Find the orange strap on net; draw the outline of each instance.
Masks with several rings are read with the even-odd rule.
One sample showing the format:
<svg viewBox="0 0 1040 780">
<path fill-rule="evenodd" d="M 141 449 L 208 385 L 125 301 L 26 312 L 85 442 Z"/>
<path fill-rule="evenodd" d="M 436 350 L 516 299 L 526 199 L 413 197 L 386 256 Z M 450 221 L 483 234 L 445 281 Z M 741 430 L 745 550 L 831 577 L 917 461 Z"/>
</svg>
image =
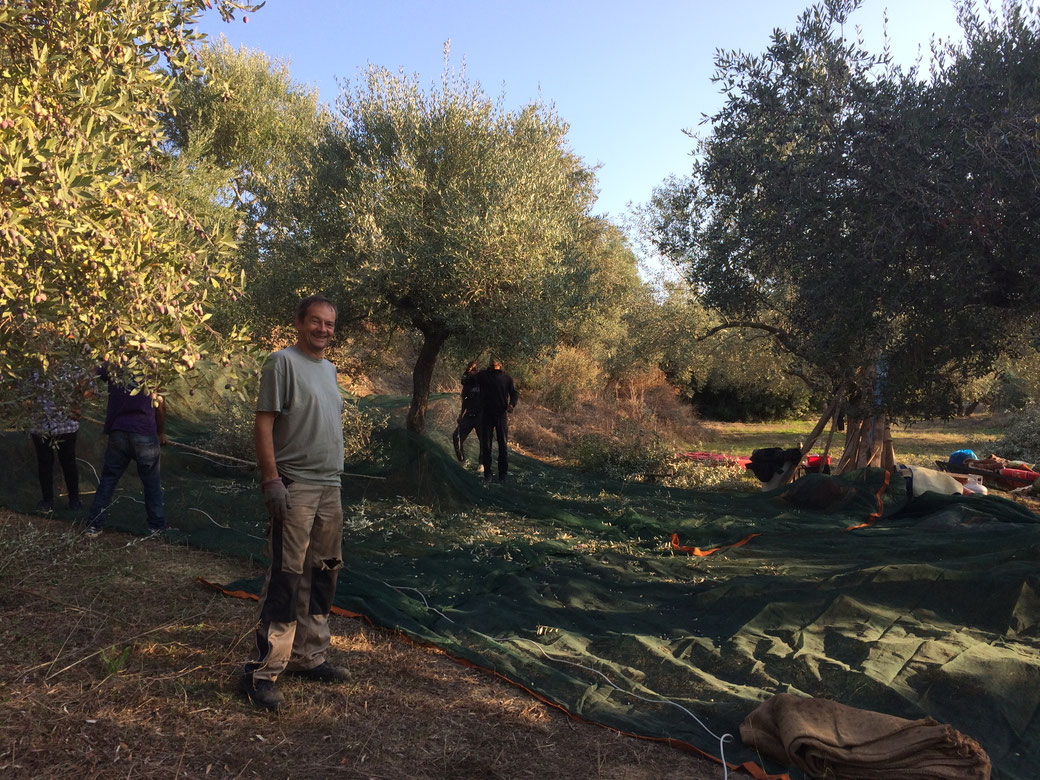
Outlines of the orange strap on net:
<svg viewBox="0 0 1040 780">
<path fill-rule="evenodd" d="M 852 530 L 871 526 L 883 515 L 883 506 L 882 495 L 890 484 L 891 474 L 890 470 L 885 470 L 885 474 L 883 482 L 876 494 L 877 502 L 878 506 L 877 511 L 869 515 L 867 521 L 859 524 L 847 527 L 846 530 Z"/>
<path fill-rule="evenodd" d="M 760 532 L 756 532 L 735 543 L 727 545 L 723 545 L 705 550 L 695 546 L 686 546 L 680 545 L 678 534 L 673 534 L 671 541 L 672 548 L 677 551 L 687 553 L 699 557 L 703 557 L 721 550 L 743 546 L 752 539 L 760 535 Z"/>
</svg>

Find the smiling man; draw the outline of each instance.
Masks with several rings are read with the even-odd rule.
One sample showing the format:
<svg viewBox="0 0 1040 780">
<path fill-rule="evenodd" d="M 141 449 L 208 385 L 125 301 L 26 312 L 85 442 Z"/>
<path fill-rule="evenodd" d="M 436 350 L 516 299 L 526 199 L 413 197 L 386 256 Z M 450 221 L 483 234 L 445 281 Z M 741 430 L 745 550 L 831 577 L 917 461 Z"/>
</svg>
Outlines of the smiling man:
<svg viewBox="0 0 1040 780">
<path fill-rule="evenodd" d="M 337 384 L 335 366 L 323 356 L 335 328 L 336 308 L 327 298 L 315 294 L 300 301 L 295 315 L 296 344 L 271 354 L 263 366 L 255 423 L 255 444 L 261 475 L 261 487 L 269 516 L 268 553 L 271 563 L 260 605 L 259 618 L 255 632 L 256 656 L 247 663 L 241 684 L 244 694 L 257 706 L 276 711 L 285 700 L 275 683 L 282 672 L 329 684 L 349 679 L 349 671 L 326 660 L 330 641 L 328 622 L 338 572 L 342 565 L 342 513 L 340 485 L 344 454 L 341 414 L 343 401 Z"/>
</svg>

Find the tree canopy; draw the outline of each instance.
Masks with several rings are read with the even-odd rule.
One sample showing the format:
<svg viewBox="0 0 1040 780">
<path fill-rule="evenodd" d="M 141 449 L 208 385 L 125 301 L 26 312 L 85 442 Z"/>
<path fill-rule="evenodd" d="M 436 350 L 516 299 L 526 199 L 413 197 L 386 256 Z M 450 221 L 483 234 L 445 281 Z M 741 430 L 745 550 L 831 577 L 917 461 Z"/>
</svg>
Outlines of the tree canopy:
<svg viewBox="0 0 1040 780">
<path fill-rule="evenodd" d="M 0 338 L 0 371 L 9 401 L 12 383 L 56 356 L 86 362 L 106 360 L 151 392 L 192 367 L 206 354 L 224 348 L 226 339 L 207 325 L 212 294 L 238 296 L 243 280 L 226 262 L 231 243 L 218 225 L 199 218 L 182 200 L 186 178 L 163 168 L 161 114 L 170 108 L 175 75 L 189 79 L 200 72 L 194 46 L 201 36 L 193 28 L 206 0 L 10 0 L 0 6 Z M 247 4 L 231 0 L 216 3 L 226 19 Z M 156 67 L 162 59 L 169 73 Z"/>
<path fill-rule="evenodd" d="M 963 377 L 983 373 L 1036 323 L 1038 257 L 1036 160 L 1040 145 L 1040 26 L 1037 15 L 1009 2 L 1001 14 L 983 18 L 967 3 L 958 8 L 966 43 L 939 48 L 928 79 L 915 68 L 903 71 L 845 36 L 859 0 L 826 0 L 803 13 L 793 34 L 777 30 L 763 55 L 718 52 L 716 78 L 727 100 L 712 118 L 689 179 L 667 181 L 650 208 L 657 248 L 681 267 L 706 304 L 723 315 L 722 327 L 751 327 L 765 331 L 854 407 L 903 415 L 946 413 Z"/>
<path fill-rule="evenodd" d="M 591 304 L 588 288 L 589 260 L 585 253 L 594 175 L 566 145 L 567 126 L 549 106 L 534 102 L 512 112 L 446 64 L 442 83 L 425 88 L 415 78 L 372 67 L 360 82 L 343 92 L 308 194 L 308 222 L 299 236 L 312 263 L 294 267 L 293 273 L 314 273 L 335 287 L 346 308 L 418 331 L 423 341 L 413 373 L 413 400 L 408 420 L 410 429 L 422 431 L 432 369 L 442 348 L 451 339 L 457 351 L 472 354 L 487 349 L 531 356 L 556 343 L 559 327 L 575 309 Z"/>
<path fill-rule="evenodd" d="M 242 299 L 218 309 L 214 316 L 218 322 L 244 320 L 261 332 L 286 323 L 297 293 L 302 297 L 313 292 L 317 281 L 303 274 L 287 286 L 287 273 L 273 273 L 271 264 L 284 270 L 297 265 L 307 266 L 307 259 L 296 254 L 300 244 L 296 236 L 309 206 L 305 191 L 315 158 L 316 144 L 330 122 L 328 111 L 318 100 L 317 90 L 293 81 L 287 64 L 258 51 L 233 48 L 222 40 L 199 51 L 205 72 L 202 78 L 178 78 L 176 102 L 163 116 L 172 157 L 189 172 L 200 204 L 231 213 L 237 245 L 235 259 L 250 283 Z"/>
</svg>

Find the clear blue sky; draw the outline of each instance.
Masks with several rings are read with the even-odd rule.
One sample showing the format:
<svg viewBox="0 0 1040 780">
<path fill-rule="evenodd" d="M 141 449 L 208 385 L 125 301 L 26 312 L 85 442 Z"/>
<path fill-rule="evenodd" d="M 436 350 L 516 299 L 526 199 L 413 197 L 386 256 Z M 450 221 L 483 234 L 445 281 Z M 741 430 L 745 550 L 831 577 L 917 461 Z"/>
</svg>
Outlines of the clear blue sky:
<svg viewBox="0 0 1040 780">
<path fill-rule="evenodd" d="M 352 80 L 368 63 L 418 74 L 425 81 L 438 80 L 443 66 L 443 43 L 450 39 L 453 65 L 465 60 L 467 74 L 493 96 L 504 93 L 507 107 L 516 107 L 542 96 L 570 125 L 570 147 L 588 163 L 600 165 L 598 212 L 619 220 L 630 202 L 644 203 L 667 175 L 687 173 L 693 143 L 682 129 L 698 129 L 701 114 L 713 112 L 722 102 L 711 79 L 715 49 L 740 49 L 754 54 L 764 51 L 774 28 L 791 30 L 809 0 L 568 0 L 456 1 L 408 0 L 271 0 L 247 21 L 223 24 L 214 12 L 203 19 L 202 30 L 212 35 L 223 34 L 234 47 L 244 45 L 289 62 L 294 79 L 318 87 L 322 100 L 333 104 L 339 91 L 337 80 Z M 861 28 L 868 48 L 881 52 L 883 14 L 888 7 L 891 52 L 898 63 L 912 64 L 921 50 L 927 58 L 931 35 L 959 37 L 952 0 L 866 0 L 851 20 Z"/>
</svg>

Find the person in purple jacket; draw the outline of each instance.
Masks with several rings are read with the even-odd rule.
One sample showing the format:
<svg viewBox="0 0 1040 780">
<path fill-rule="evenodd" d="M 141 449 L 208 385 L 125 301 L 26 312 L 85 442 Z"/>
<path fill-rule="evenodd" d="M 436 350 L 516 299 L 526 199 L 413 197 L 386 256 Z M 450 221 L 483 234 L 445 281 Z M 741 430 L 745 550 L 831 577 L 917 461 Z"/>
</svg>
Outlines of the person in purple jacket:
<svg viewBox="0 0 1040 780">
<path fill-rule="evenodd" d="M 160 475 L 160 447 L 168 443 L 164 431 L 166 409 L 164 400 L 157 396 L 157 404 L 147 392 L 132 393 L 130 389 L 115 381 L 109 374 L 106 367 L 98 369 L 99 377 L 108 383 L 108 398 L 104 432 L 108 437 L 100 481 L 88 514 L 87 536 L 99 536 L 106 521 L 105 515 L 111 503 L 116 486 L 131 461 L 135 461 L 142 484 L 148 523 L 153 535 L 160 534 L 168 528 L 164 515 L 163 499 Z"/>
</svg>

